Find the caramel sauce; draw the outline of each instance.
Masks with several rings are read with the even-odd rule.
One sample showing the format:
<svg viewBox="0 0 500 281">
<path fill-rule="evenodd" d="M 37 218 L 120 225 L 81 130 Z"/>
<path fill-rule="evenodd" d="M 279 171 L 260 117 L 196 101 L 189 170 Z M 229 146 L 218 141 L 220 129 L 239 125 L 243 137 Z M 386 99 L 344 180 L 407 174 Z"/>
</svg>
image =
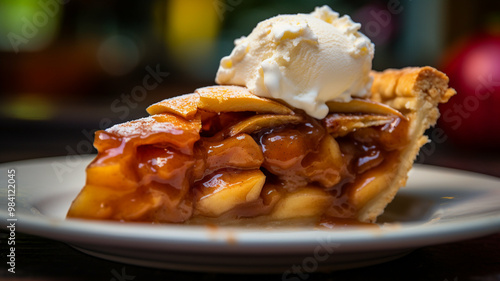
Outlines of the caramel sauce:
<svg viewBox="0 0 500 281">
<path fill-rule="evenodd" d="M 283 185 L 292 190 L 305 185 L 310 181 L 305 168 L 304 161 L 307 155 L 318 151 L 319 141 L 323 138 L 325 131 L 321 127 L 316 124 L 311 122 L 295 126 L 286 126 L 272 129 L 262 132 L 259 141 L 264 156 L 264 160 L 262 167 L 281 181 Z"/>
<path fill-rule="evenodd" d="M 366 224 L 360 223 L 355 219 L 357 211 L 360 207 L 353 203 L 353 191 L 359 191 L 373 177 L 387 169 L 392 169 L 390 158 L 399 156 L 399 152 L 408 142 L 408 122 L 397 117 L 391 122 L 384 125 L 357 129 L 343 137 L 331 138 L 324 125 L 314 119 L 304 115 L 304 122 L 260 130 L 251 134 L 241 134 L 227 138 L 217 133 L 255 114 L 246 112 L 238 113 L 212 113 L 201 110 L 195 118 L 187 121 L 173 115 L 160 116 L 155 119 L 139 120 L 132 124 L 97 132 L 95 146 L 98 150 L 98 157 L 88 166 L 102 169 L 103 174 L 110 174 L 107 169 L 118 165 L 118 169 L 112 173 L 122 173 L 125 181 L 115 181 L 117 186 L 102 186 L 101 192 L 105 194 L 108 189 L 118 190 L 122 182 L 131 182 L 134 187 L 119 197 L 96 196 L 103 201 L 94 207 L 76 214 L 72 207 L 67 216 L 97 218 L 93 213 L 100 213 L 99 218 L 127 221 L 170 222 L 186 222 L 197 219 L 193 215 L 193 207 L 196 203 L 193 188 L 197 183 L 219 171 L 260 169 L 266 176 L 266 182 L 258 199 L 237 206 L 220 216 L 220 218 L 242 218 L 268 215 L 285 194 L 307 186 L 314 186 L 326 191 L 332 199 L 331 207 L 327 208 L 318 226 L 329 228 Z M 78 197 L 74 205 L 93 205 Z M 91 190 L 97 189 L 88 179 L 86 189 Z M 338 155 L 332 154 L 330 149 L 338 149 Z"/>
</svg>

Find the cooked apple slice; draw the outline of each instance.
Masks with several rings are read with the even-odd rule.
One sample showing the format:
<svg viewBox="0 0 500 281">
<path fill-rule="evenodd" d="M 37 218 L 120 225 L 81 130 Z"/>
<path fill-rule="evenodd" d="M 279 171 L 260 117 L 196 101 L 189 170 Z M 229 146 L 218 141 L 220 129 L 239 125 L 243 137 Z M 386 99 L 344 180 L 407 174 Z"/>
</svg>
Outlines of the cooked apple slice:
<svg viewBox="0 0 500 281">
<path fill-rule="evenodd" d="M 309 182 L 317 182 L 324 187 L 329 188 L 340 182 L 342 178 L 342 173 L 345 168 L 344 165 L 344 161 L 342 157 L 342 153 L 338 144 L 334 138 L 330 135 L 326 135 L 320 142 L 318 152 L 314 153 L 309 153 L 301 162 L 304 169 L 298 173 L 307 178 Z"/>
<path fill-rule="evenodd" d="M 194 159 L 188 155 L 180 153 L 172 147 L 164 147 L 157 145 L 145 145 L 137 148 L 136 157 L 137 173 L 143 184 L 147 184 L 151 180 L 160 182 L 164 184 L 172 184 L 171 180 L 175 182 L 178 175 L 183 175 L 183 178 L 189 170 L 194 164 Z"/>
<path fill-rule="evenodd" d="M 285 219 L 289 219 L 320 216 L 324 213 L 326 208 L 331 204 L 332 196 L 322 189 L 315 187 L 304 187 L 292 193 L 286 193 L 278 202 L 270 215 L 272 218 L 281 220 Z"/>
<path fill-rule="evenodd" d="M 230 137 L 242 133 L 250 134 L 263 128 L 275 127 L 286 124 L 296 124 L 301 122 L 304 120 L 302 116 L 296 115 L 269 115 L 259 115 L 253 116 L 242 121 L 230 127 L 227 132 L 223 132 L 224 136 L 228 136 Z"/>
<path fill-rule="evenodd" d="M 253 201 L 258 199 L 266 178 L 264 174 L 258 169 L 253 170 L 243 170 L 239 171 L 235 170 L 224 170 L 215 174 L 202 182 L 195 187 L 195 209 L 200 215 L 207 216 L 218 216 L 240 204 Z"/>
<path fill-rule="evenodd" d="M 122 164 L 119 162 L 102 165 L 89 165 L 86 170 L 87 176 L 87 185 L 98 185 L 106 187 L 112 189 L 118 189 L 122 191 L 132 191 L 137 188 L 137 184 L 135 179 L 131 179 L 127 177 L 122 168 Z"/>
<path fill-rule="evenodd" d="M 201 126 L 201 119 L 195 119 L 188 121 L 178 116 L 171 114 L 165 113 L 151 116 L 120 124 L 115 125 L 103 131 L 98 131 L 96 134 L 95 146 L 99 151 L 103 151 L 107 148 L 106 144 L 111 141 L 115 146 L 116 144 L 114 140 L 119 139 L 124 142 L 126 146 L 136 147 L 142 145 L 152 144 L 159 145 L 168 143 L 174 146 L 183 153 L 187 154 L 191 154 L 194 143 L 200 138 L 199 133 Z"/>
<path fill-rule="evenodd" d="M 200 99 L 199 108 L 209 111 L 219 112 L 250 111 L 261 113 L 286 114 L 291 114 L 292 110 L 284 105 L 266 98 L 262 98 L 252 94 L 246 88 L 237 86 L 213 86 L 196 89 L 195 93 L 200 94 Z"/>
<path fill-rule="evenodd" d="M 327 106 L 328 106 L 331 113 L 364 113 L 373 114 L 390 115 L 394 115 L 406 119 L 399 111 L 386 105 L 368 100 L 357 99 L 353 99 L 348 102 L 342 102 L 330 101 L 326 102 Z"/>
<path fill-rule="evenodd" d="M 380 194 L 380 192 L 386 188 L 389 183 L 393 180 L 394 174 L 390 173 L 382 174 L 384 173 L 368 172 L 364 176 L 356 182 L 359 184 L 350 189 L 349 197 L 351 204 L 358 210 L 365 206 L 367 202 L 368 202 Z"/>
<path fill-rule="evenodd" d="M 150 192 L 146 194 L 141 193 L 143 192 L 138 192 L 127 194 L 116 201 L 116 210 L 113 216 L 114 219 L 131 221 L 142 220 L 149 217 L 151 213 L 157 211 L 161 206 L 166 204 L 166 196 L 157 196 L 157 192 L 154 190 L 150 190 Z"/>
<path fill-rule="evenodd" d="M 87 184 L 81 191 L 76 199 L 73 201 L 68 213 L 68 217 L 99 219 L 108 219 L 112 218 L 116 210 L 116 204 L 113 203 L 118 199 L 134 191 L 119 190 L 98 185 L 91 185 Z"/>
<path fill-rule="evenodd" d="M 134 191 L 119 190 L 102 186 L 87 184 L 82 190 L 77 198 L 73 202 L 68 213 L 68 217 L 95 219 L 104 219 L 125 220 L 129 221 L 149 219 L 148 216 L 153 212 L 157 212 L 170 207 L 171 212 L 175 212 L 175 205 L 172 204 L 166 194 L 160 191 L 152 189 L 147 193 Z M 172 217 L 179 214 L 174 213 L 169 215 Z"/>
<path fill-rule="evenodd" d="M 353 131 L 357 129 L 369 127 L 374 126 L 379 126 L 387 124 L 393 121 L 394 117 L 390 115 L 383 115 L 365 114 L 361 115 L 347 114 L 332 113 L 322 120 L 322 122 L 326 127 L 328 132 L 334 137 L 340 137 L 344 136 Z"/>
<path fill-rule="evenodd" d="M 152 115 L 164 113 L 170 113 L 178 115 L 186 119 L 190 119 L 195 116 L 197 111 L 200 100 L 200 96 L 197 94 L 191 93 L 163 100 L 150 106 L 146 109 L 148 113 Z"/>
<path fill-rule="evenodd" d="M 225 168 L 250 169 L 259 169 L 264 160 L 264 156 L 260 147 L 250 135 L 246 134 L 239 134 L 239 135 L 219 141 L 204 139 L 197 144 L 195 152 L 199 159 L 203 161 L 203 164 L 198 162 L 194 171 L 194 177 L 198 179 L 217 170 Z"/>
</svg>

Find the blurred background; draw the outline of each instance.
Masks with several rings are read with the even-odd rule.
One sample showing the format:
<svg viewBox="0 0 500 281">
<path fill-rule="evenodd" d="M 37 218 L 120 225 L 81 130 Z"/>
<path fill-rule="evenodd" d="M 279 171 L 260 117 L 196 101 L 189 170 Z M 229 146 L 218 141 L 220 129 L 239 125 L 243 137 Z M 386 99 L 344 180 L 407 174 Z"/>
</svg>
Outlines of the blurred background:
<svg viewBox="0 0 500 281">
<path fill-rule="evenodd" d="M 433 142 L 423 147 L 417 162 L 471 170 L 500 177 L 500 1 L 430 0 L 347 1 L 199 0 L 98 1 L 93 0 L 0 0 L 0 162 L 4 162 L 50 156 L 65 156 L 93 153 L 93 132 L 115 124 L 146 116 L 145 108 L 150 104 L 172 96 L 191 92 L 198 87 L 213 84 L 220 59 L 232 51 L 234 39 L 248 34 L 259 21 L 281 13 L 309 13 L 317 6 L 326 4 L 342 15 L 347 14 L 363 25 L 362 30 L 377 45 L 373 66 L 376 71 L 394 67 L 431 65 L 446 72 L 459 93 L 446 107 L 441 108 L 443 115 L 438 127 L 428 132 Z"/>
</svg>

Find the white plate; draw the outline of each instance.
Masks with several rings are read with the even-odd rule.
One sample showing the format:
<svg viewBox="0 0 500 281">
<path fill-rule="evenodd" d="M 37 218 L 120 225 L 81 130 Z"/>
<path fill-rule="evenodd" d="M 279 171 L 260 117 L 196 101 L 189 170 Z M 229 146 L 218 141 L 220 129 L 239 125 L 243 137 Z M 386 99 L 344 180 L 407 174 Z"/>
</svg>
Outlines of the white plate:
<svg viewBox="0 0 500 281">
<path fill-rule="evenodd" d="M 76 219 L 66 220 L 65 215 L 71 203 L 85 182 L 85 167 L 94 156 L 68 156 L 0 164 L 0 217 L 5 225 L 9 215 L 7 211 L 7 199 L 8 169 L 15 168 L 16 192 L 15 204 L 16 231 L 32 234 L 66 242 L 89 254 L 111 260 L 152 267 L 187 270 L 229 272 L 277 272 L 284 273 L 283 277 L 297 268 L 303 272 L 351 268 L 379 263 L 397 258 L 419 247 L 488 235 L 500 231 L 500 179 L 461 171 L 428 166 L 416 165 L 411 172 L 407 187 L 402 188 L 379 221 L 384 223 L 381 229 L 363 228 L 344 230 L 270 229 L 215 227 L 86 221 Z"/>
</svg>

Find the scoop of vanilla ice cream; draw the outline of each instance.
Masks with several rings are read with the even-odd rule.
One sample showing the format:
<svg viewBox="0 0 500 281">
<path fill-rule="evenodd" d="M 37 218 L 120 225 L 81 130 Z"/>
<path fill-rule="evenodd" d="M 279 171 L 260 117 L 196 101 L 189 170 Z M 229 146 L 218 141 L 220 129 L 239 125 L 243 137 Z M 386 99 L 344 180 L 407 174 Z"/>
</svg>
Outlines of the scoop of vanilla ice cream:
<svg viewBox="0 0 500 281">
<path fill-rule="evenodd" d="M 248 36 L 235 40 L 235 47 L 230 55 L 222 58 L 216 77 L 216 83 L 246 86 L 254 94 L 259 96 L 280 99 L 294 107 L 302 109 L 312 117 L 322 119 L 329 113 L 325 101 L 349 101 L 353 97 L 367 97 L 372 81 L 369 75 L 374 54 L 374 46 L 368 38 L 358 31 L 361 25 L 352 21 L 348 15 L 341 17 L 327 6 L 317 7 L 311 14 L 281 15 L 260 22 Z"/>
</svg>

